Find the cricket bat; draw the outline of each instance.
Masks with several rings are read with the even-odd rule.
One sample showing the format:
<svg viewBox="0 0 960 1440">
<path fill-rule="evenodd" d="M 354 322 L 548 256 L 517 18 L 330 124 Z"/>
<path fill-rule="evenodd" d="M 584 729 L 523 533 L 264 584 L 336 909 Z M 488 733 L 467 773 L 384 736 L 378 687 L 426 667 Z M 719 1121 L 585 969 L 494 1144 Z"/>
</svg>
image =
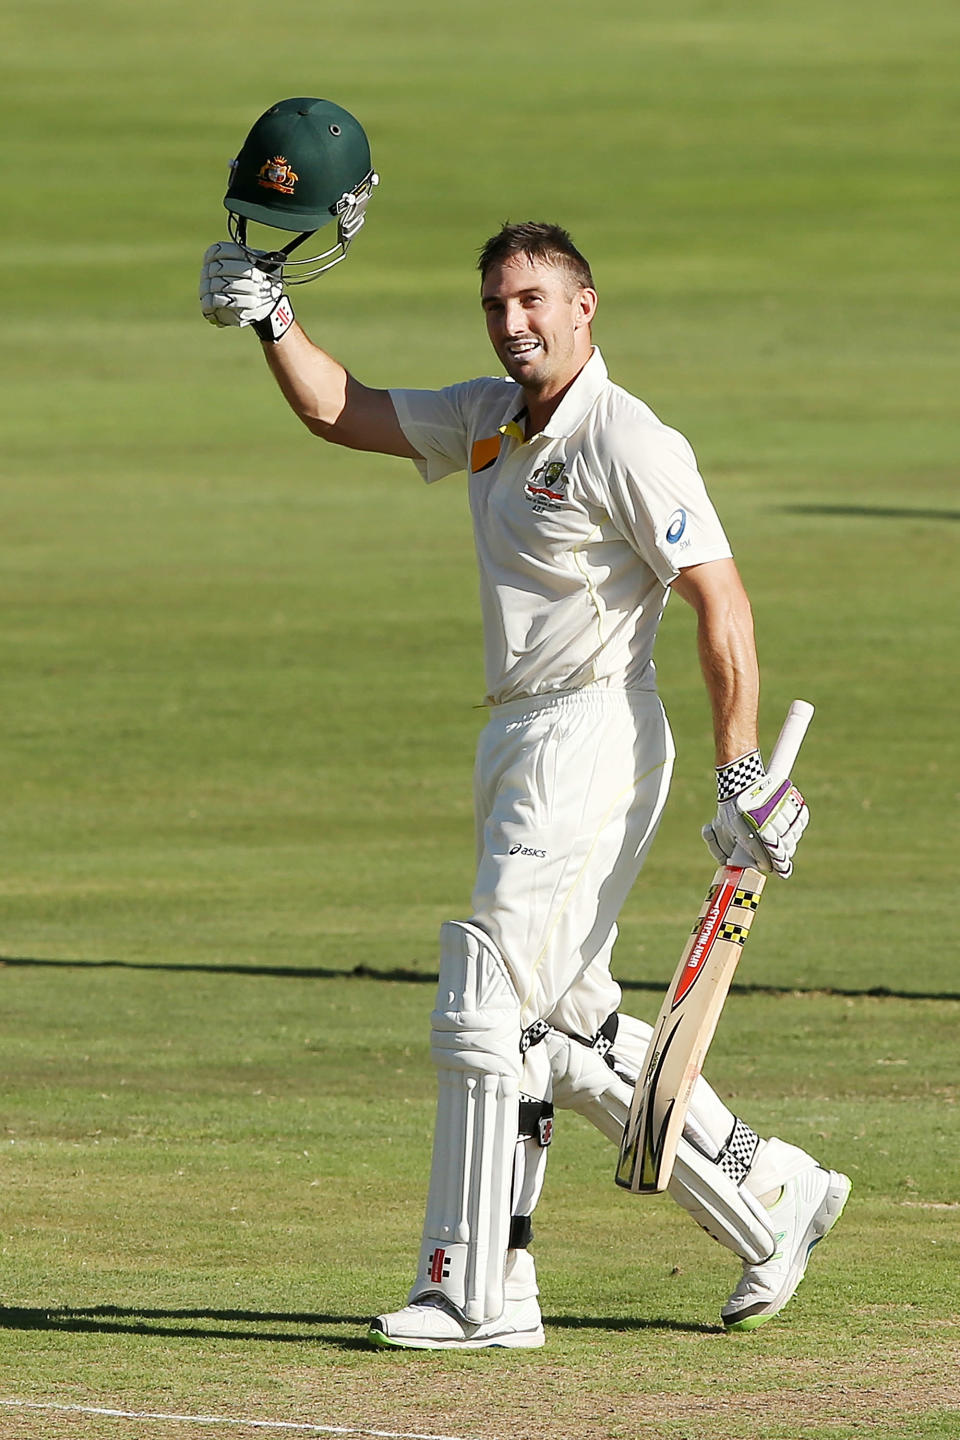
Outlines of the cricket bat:
<svg viewBox="0 0 960 1440">
<path fill-rule="evenodd" d="M 736 850 L 728 863 L 717 870 L 659 1012 L 642 1073 L 638 1080 L 622 1140 L 616 1175 L 617 1184 L 635 1193 L 654 1193 L 666 1189 L 671 1176 L 691 1094 L 702 1067 L 768 876 L 755 869 L 743 850 Z M 789 777 L 815 709 L 808 701 L 793 701 L 771 756 L 769 773 L 781 780 Z"/>
</svg>

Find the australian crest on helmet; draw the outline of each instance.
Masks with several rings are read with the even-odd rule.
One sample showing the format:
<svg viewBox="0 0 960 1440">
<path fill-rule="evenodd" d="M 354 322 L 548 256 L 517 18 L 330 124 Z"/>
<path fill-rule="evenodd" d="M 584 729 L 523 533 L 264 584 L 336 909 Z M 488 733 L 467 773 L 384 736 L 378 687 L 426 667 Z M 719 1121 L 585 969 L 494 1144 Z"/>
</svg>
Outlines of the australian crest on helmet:
<svg viewBox="0 0 960 1440">
<path fill-rule="evenodd" d="M 257 183 L 264 188 L 276 190 L 283 194 L 292 195 L 299 177 L 284 156 L 278 155 L 264 162 L 258 173 Z"/>
</svg>

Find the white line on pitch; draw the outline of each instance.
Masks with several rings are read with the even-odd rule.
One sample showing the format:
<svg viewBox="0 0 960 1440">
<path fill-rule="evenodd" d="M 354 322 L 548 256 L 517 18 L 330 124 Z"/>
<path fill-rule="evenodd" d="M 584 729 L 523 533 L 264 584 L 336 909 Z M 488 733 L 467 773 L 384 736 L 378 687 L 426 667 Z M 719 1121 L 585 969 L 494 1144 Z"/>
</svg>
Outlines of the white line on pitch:
<svg viewBox="0 0 960 1440">
<path fill-rule="evenodd" d="M 129 1412 L 112 1408 L 0 1399 L 0 1407 L 16 1409 L 116 1418 L 175 1422 L 198 1425 L 216 1425 L 291 1432 L 313 1435 L 329 1435 L 351 1437 L 371 1437 L 375 1440 L 464 1440 L 464 1437 L 445 1436 L 415 1432 L 386 1431 L 359 1427 L 344 1427 L 302 1422 L 293 1422 L 192 1415 L 157 1412 Z"/>
</svg>

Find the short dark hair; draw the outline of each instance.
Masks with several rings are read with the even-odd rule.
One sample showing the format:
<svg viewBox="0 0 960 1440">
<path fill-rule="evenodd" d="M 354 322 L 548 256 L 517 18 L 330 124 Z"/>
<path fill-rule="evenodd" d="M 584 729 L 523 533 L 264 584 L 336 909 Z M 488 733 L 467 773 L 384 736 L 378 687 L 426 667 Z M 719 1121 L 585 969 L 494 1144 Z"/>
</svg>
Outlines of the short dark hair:
<svg viewBox="0 0 960 1440">
<path fill-rule="evenodd" d="M 480 251 L 478 263 L 482 284 L 490 268 L 515 256 L 522 255 L 532 261 L 542 261 L 564 270 L 577 288 L 595 288 L 589 264 L 574 244 L 568 232 L 558 225 L 539 222 L 526 222 L 515 224 L 505 223 L 500 231 L 486 242 Z"/>
</svg>

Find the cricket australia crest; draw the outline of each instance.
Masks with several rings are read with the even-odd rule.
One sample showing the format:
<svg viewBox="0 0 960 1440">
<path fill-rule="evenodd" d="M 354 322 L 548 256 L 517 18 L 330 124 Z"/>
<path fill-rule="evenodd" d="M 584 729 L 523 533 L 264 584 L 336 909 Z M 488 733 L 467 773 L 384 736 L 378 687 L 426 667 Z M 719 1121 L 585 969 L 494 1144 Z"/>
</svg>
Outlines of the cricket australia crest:
<svg viewBox="0 0 960 1440">
<path fill-rule="evenodd" d="M 285 157 L 278 155 L 267 161 L 260 168 L 257 175 L 257 182 L 261 187 L 272 189 L 284 194 L 293 194 L 296 182 L 301 178 L 294 172 Z"/>
<path fill-rule="evenodd" d="M 524 485 L 524 493 L 535 513 L 540 514 L 550 511 L 557 511 L 568 502 L 567 490 L 569 483 L 569 478 L 564 471 L 563 461 L 554 461 L 539 467 Z"/>
</svg>

